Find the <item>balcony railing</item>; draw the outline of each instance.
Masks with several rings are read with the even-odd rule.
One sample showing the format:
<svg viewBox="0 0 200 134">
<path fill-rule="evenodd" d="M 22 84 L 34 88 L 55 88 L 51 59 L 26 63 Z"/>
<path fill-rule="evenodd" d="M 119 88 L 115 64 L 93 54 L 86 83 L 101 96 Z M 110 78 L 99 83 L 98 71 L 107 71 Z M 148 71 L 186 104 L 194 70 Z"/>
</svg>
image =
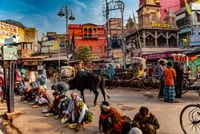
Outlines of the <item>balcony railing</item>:
<svg viewBox="0 0 200 134">
<path fill-rule="evenodd" d="M 98 37 L 97 33 L 96 35 L 92 34 L 83 34 L 83 38 L 89 38 L 87 39 L 94 38 L 98 38 Z"/>
</svg>

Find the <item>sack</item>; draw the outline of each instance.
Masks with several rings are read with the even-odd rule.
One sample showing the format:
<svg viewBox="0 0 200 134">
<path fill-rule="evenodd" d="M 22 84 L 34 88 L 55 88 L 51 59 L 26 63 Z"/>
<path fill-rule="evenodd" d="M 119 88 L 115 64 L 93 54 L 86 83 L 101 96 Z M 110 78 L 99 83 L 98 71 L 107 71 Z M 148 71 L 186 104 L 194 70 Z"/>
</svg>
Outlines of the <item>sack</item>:
<svg viewBox="0 0 200 134">
<path fill-rule="evenodd" d="M 85 116 L 85 121 L 88 122 L 92 122 L 93 118 L 93 113 L 91 111 L 87 110 L 86 109 Z"/>
</svg>

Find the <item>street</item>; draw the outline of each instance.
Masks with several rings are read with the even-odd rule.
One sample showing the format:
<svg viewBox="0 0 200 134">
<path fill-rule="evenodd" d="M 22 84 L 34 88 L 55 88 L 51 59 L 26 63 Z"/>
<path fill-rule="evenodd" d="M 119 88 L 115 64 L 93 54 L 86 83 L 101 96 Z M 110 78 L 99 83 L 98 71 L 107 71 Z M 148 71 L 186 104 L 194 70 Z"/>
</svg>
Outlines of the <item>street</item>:
<svg viewBox="0 0 200 134">
<path fill-rule="evenodd" d="M 158 130 L 158 134 L 181 134 L 183 133 L 180 127 L 179 118 L 180 113 L 183 107 L 191 103 L 199 103 L 200 98 L 196 92 L 191 91 L 185 94 L 182 99 L 178 99 L 179 103 L 167 103 L 157 99 L 158 92 L 156 89 L 148 91 L 149 90 L 145 90 L 138 92 L 131 88 L 117 88 L 115 89 L 107 90 L 111 98 L 109 101 L 111 105 L 121 112 L 124 115 L 128 115 L 132 119 L 137 112 L 141 106 L 147 106 L 153 114 L 157 117 L 160 124 L 160 129 Z M 20 111 L 24 113 L 12 121 L 13 125 L 19 129 L 22 134 L 36 134 L 34 133 L 41 134 L 71 134 L 76 133 L 75 131 L 70 129 L 66 128 L 67 124 L 62 124 L 57 120 L 52 117 L 45 117 L 41 111 L 47 107 L 32 108 L 30 104 L 25 104 L 21 101 L 18 95 L 15 99 L 15 111 Z M 83 134 L 88 133 L 86 134 L 90 134 L 98 133 L 98 122 L 100 111 L 99 105 L 103 98 L 99 90 L 98 106 L 94 107 L 93 106 L 94 93 L 86 89 L 85 96 L 86 100 L 86 104 L 88 105 L 90 110 L 94 113 L 94 118 L 92 123 L 87 124 L 82 127 L 78 133 Z M 52 94 L 52 90 L 50 90 L 51 85 L 49 82 L 48 87 L 48 92 Z M 67 94 L 69 95 L 71 91 L 68 91 Z M 76 89 L 75 92 L 79 92 Z"/>
</svg>

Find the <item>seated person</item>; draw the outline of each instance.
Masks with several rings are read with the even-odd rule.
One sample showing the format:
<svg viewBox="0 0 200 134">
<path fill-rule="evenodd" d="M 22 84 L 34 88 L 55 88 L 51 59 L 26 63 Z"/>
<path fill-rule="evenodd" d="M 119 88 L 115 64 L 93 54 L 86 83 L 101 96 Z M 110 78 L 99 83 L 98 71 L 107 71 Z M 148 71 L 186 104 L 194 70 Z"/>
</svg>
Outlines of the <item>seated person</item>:
<svg viewBox="0 0 200 134">
<path fill-rule="evenodd" d="M 66 90 L 69 90 L 69 84 L 68 84 L 64 82 L 59 82 L 54 85 L 52 85 L 51 89 L 55 91 L 56 92 L 57 92 L 61 95 L 66 95 L 64 94 L 68 91 Z"/>
<path fill-rule="evenodd" d="M 41 105 L 46 105 L 50 103 L 50 97 L 45 89 L 41 86 L 39 86 L 38 91 L 38 92 L 35 99 L 35 103 Z"/>
<path fill-rule="evenodd" d="M 48 111 L 49 113 L 53 113 L 54 115 L 58 115 L 59 114 L 59 110 L 58 106 L 60 102 L 61 99 L 59 93 L 58 92 L 54 92 L 53 94 L 54 100 L 53 99 L 53 104 L 52 104 L 48 106 Z"/>
<path fill-rule="evenodd" d="M 53 115 L 57 115 L 53 118 L 57 119 L 62 118 L 66 115 L 62 112 L 67 109 L 69 105 L 71 99 L 68 97 L 64 95 L 64 96 L 58 94 L 60 93 L 55 92 L 53 93 L 54 99 L 53 104 L 52 104 L 47 107 L 49 108 L 41 111 L 44 113 L 48 113 L 44 116 L 49 117 Z M 67 121 L 62 122 L 62 121 L 60 122 L 64 123 Z"/>
<path fill-rule="evenodd" d="M 86 105 L 80 97 L 75 93 L 71 93 L 71 100 L 69 104 L 68 109 L 65 111 L 63 112 L 67 115 L 65 116 L 69 118 L 67 119 L 71 119 L 72 123 L 77 123 L 77 125 L 75 129 L 77 130 L 75 131 L 79 131 L 81 123 L 83 123 L 85 115 L 86 115 L 86 110 L 88 110 L 87 106 Z"/>
<path fill-rule="evenodd" d="M 128 122 L 128 119 L 130 119 L 126 116 L 122 116 L 117 110 L 110 106 L 111 105 L 107 102 L 102 102 L 100 106 L 101 112 L 99 119 L 99 131 L 100 133 L 113 134 L 127 134 L 129 131 L 131 127 L 131 121 Z"/>
<path fill-rule="evenodd" d="M 145 77 L 144 76 L 144 68 L 141 66 L 140 65 L 138 72 L 137 78 Z"/>
<path fill-rule="evenodd" d="M 144 134 L 156 134 L 156 130 L 159 129 L 160 126 L 156 117 L 151 113 L 150 113 L 148 108 L 143 106 L 142 106 L 139 111 L 140 112 L 136 114 L 132 122 L 132 127 L 138 127 L 143 133 Z"/>
</svg>

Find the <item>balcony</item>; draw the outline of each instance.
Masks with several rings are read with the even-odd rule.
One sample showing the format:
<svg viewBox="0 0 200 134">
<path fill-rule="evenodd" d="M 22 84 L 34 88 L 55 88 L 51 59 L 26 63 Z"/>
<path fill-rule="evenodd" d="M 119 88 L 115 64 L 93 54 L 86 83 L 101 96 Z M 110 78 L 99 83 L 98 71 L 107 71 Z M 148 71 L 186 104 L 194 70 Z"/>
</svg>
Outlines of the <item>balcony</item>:
<svg viewBox="0 0 200 134">
<path fill-rule="evenodd" d="M 86 39 L 98 39 L 98 35 L 96 34 L 83 34 L 83 38 Z"/>
</svg>

